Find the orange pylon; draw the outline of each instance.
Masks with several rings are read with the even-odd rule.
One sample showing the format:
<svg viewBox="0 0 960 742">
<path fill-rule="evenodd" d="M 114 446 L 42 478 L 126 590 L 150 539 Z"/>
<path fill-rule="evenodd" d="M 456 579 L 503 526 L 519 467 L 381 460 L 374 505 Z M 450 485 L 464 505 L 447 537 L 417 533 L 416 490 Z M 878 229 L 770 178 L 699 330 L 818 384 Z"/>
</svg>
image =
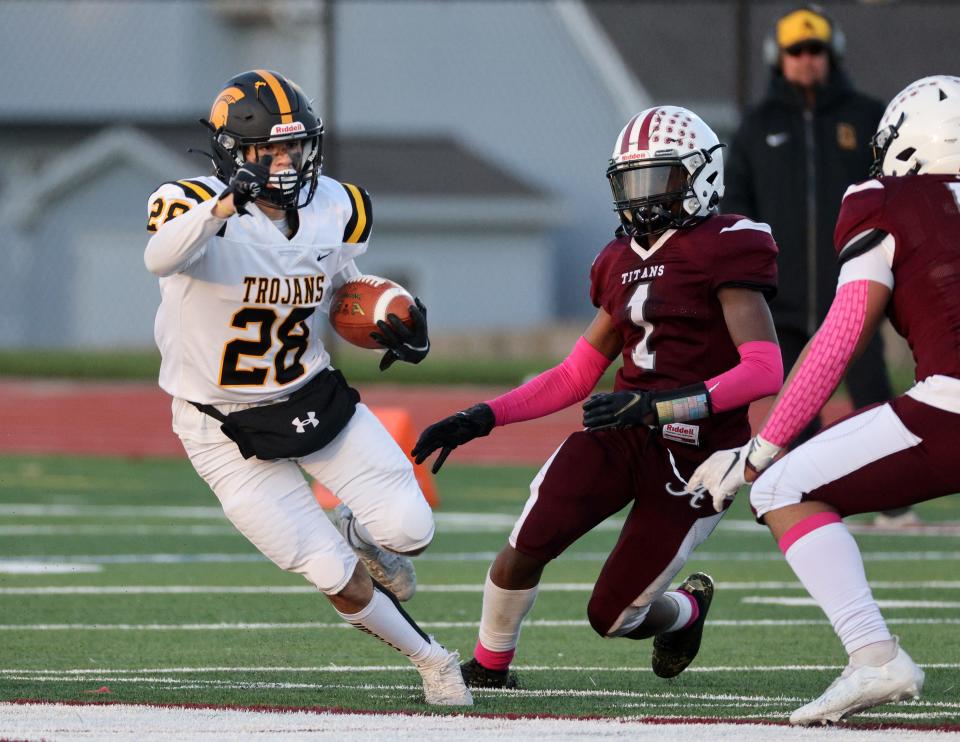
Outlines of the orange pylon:
<svg viewBox="0 0 960 742">
<path fill-rule="evenodd" d="M 417 441 L 411 415 L 407 409 L 398 407 L 370 407 L 371 410 L 398 444 L 413 465 L 415 476 L 428 503 L 435 509 L 441 504 L 432 474 L 426 464 L 415 465 L 409 453 Z M 318 481 L 314 480 L 311 487 L 315 497 L 324 509 L 333 509 L 341 501 Z"/>
</svg>

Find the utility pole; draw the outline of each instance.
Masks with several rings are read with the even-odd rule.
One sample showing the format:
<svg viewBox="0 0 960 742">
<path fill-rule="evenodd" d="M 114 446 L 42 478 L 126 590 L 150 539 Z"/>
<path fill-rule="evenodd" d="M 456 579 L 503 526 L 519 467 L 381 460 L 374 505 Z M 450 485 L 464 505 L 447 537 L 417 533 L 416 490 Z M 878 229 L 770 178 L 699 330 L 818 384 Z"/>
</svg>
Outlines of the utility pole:
<svg viewBox="0 0 960 742">
<path fill-rule="evenodd" d="M 323 71 L 323 91 L 322 108 L 320 113 L 324 126 L 323 155 L 323 173 L 336 176 L 338 162 L 336 143 L 339 137 L 336 128 L 336 21 L 337 0 L 318 0 L 322 5 Z"/>
<path fill-rule="evenodd" d="M 750 0 L 736 0 L 735 9 L 735 44 L 736 98 L 738 112 L 741 116 L 749 102 L 750 88 L 750 24 L 751 20 L 750 7 Z"/>
</svg>

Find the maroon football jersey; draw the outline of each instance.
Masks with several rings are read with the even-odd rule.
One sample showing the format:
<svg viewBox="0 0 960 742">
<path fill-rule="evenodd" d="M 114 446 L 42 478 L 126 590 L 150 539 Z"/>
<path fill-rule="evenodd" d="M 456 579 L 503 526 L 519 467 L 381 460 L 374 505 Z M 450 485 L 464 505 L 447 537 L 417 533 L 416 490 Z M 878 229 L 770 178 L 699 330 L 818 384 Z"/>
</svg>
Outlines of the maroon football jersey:
<svg viewBox="0 0 960 742">
<path fill-rule="evenodd" d="M 834 235 L 835 246 L 838 252 L 871 229 L 879 229 L 894 236 L 895 250 L 893 263 L 894 287 L 887 313 L 896 331 L 907 339 L 916 363 L 916 380 L 922 380 L 936 373 L 960 378 L 960 178 L 950 175 L 912 175 L 901 177 L 884 177 L 853 186 L 844 197 Z"/>
<path fill-rule="evenodd" d="M 615 389 L 668 390 L 707 380 L 739 364 L 739 355 L 727 329 L 717 291 L 724 286 L 745 287 L 762 291 L 769 299 L 775 294 L 777 282 L 776 257 L 778 250 L 767 226 L 734 214 L 711 216 L 694 227 L 675 231 L 646 251 L 628 237 L 621 237 L 608 244 L 596 258 L 591 270 L 591 300 L 609 314 L 623 341 L 622 366 L 617 373 Z M 700 444 L 708 448 L 727 448 L 745 443 L 750 433 L 746 407 L 699 421 Z"/>
</svg>

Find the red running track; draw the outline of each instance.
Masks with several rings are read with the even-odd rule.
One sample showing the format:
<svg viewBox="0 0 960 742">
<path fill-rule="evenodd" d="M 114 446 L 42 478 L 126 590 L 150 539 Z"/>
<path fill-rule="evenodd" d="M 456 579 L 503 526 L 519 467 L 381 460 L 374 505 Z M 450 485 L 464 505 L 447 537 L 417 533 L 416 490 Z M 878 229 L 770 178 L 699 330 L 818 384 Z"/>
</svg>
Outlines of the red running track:
<svg viewBox="0 0 960 742">
<path fill-rule="evenodd" d="M 0 453 L 51 454 L 138 457 L 181 457 L 185 455 L 178 439 L 170 430 L 170 398 L 153 383 L 6 380 L 0 381 Z M 498 429 L 488 437 L 475 440 L 455 453 L 455 461 L 470 463 L 538 465 L 544 461 L 570 432 L 581 427 L 579 405 L 547 417 Z M 445 416 L 502 392 L 504 388 L 471 386 L 417 387 L 397 385 L 358 386 L 364 402 L 370 406 L 403 407 L 410 412 L 416 431 Z M 824 417 L 828 422 L 850 411 L 849 404 L 844 399 L 829 402 Z M 751 421 L 756 425 L 767 411 L 771 400 L 764 399 L 751 406 Z"/>
</svg>

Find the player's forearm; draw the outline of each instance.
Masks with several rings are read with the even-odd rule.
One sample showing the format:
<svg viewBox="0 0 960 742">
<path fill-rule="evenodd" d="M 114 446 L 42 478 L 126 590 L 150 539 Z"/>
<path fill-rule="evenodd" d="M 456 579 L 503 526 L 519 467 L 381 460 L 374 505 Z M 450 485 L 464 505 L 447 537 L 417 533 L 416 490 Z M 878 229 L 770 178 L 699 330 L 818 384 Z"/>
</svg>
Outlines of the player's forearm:
<svg viewBox="0 0 960 742">
<path fill-rule="evenodd" d="M 712 412 L 723 412 L 745 406 L 756 400 L 777 393 L 783 382 L 783 366 L 781 353 L 777 343 L 766 341 L 751 341 L 741 344 L 738 348 L 741 361 L 738 365 L 721 374 L 706 381 L 706 386 L 710 394 Z"/>
<path fill-rule="evenodd" d="M 212 211 L 213 216 L 221 219 L 225 219 L 237 213 L 237 209 L 234 203 L 233 193 L 229 193 L 217 199 Z"/>
<path fill-rule="evenodd" d="M 149 241 L 144 254 L 144 262 L 149 271 L 160 276 L 169 276 L 183 269 L 224 224 L 226 220 L 213 215 L 212 210 L 218 202 L 211 199 L 168 221 L 162 225 Z"/>
<path fill-rule="evenodd" d="M 753 401 L 777 392 L 783 380 L 782 358 L 777 344 L 769 341 L 749 341 L 738 346 L 741 360 L 740 364 L 717 376 L 706 381 L 685 387 L 651 393 L 652 416 L 647 423 L 660 426 L 680 422 L 688 422 L 706 418 L 713 414 L 743 407 Z"/>
<path fill-rule="evenodd" d="M 546 371 L 512 391 L 486 402 L 493 411 L 497 426 L 542 417 L 565 408 L 587 397 L 612 361 L 591 345 L 585 338 L 580 337 L 569 356 L 559 365 Z"/>
<path fill-rule="evenodd" d="M 842 379 L 860 341 L 866 320 L 869 281 L 861 280 L 847 283 L 839 287 L 833 303 L 823 324 L 811 341 L 806 352 L 797 363 L 791 378 L 780 394 L 760 433 L 761 439 L 781 448 L 788 446 L 793 440 L 819 412 Z"/>
</svg>

